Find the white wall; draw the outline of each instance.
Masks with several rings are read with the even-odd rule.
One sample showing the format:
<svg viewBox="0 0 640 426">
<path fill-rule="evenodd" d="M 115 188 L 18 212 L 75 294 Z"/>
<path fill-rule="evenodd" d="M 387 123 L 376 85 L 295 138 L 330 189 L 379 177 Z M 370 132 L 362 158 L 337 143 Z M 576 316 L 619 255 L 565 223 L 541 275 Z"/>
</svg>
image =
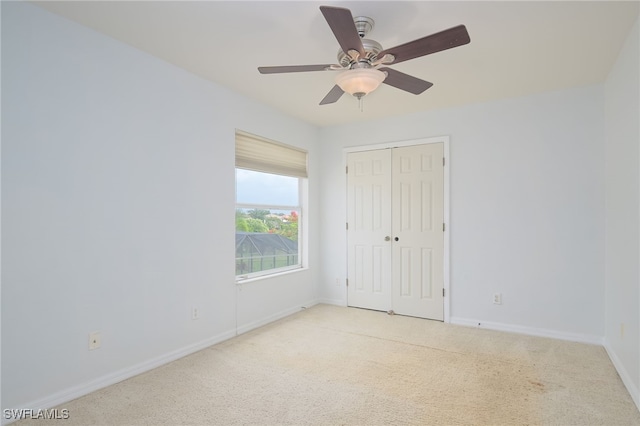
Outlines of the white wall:
<svg viewBox="0 0 640 426">
<path fill-rule="evenodd" d="M 37 408 L 58 403 L 225 338 L 296 309 L 316 299 L 317 244 L 310 247 L 310 270 L 244 286 L 240 296 L 234 282 L 234 128 L 238 128 L 310 150 L 310 186 L 317 193 L 315 149 L 319 130 L 274 111 L 141 52 L 29 4 L 2 1 L 2 408 Z M 102 349 L 88 352 L 88 332 L 102 332 Z M 317 196 L 311 195 L 309 217 L 316 217 Z M 201 320 L 191 321 L 190 307 L 199 307 Z M 312 220 L 309 230 L 311 239 L 318 236 Z"/>
<path fill-rule="evenodd" d="M 640 40 L 639 25 L 637 21 L 605 83 L 606 152 L 606 309 L 605 345 L 620 374 L 636 403 L 640 408 L 640 248 L 640 105 Z"/>
<path fill-rule="evenodd" d="M 344 286 L 336 286 L 335 281 L 346 277 L 345 184 L 342 149 L 346 147 L 445 135 L 450 136 L 451 196 L 451 313 L 453 323 L 476 324 L 480 321 L 493 327 L 598 342 L 604 332 L 604 264 L 604 155 L 603 88 L 596 86 L 399 117 L 379 121 L 333 127 L 321 130 L 323 184 L 321 193 L 323 246 L 321 300 L 339 303 L 345 302 Z M 502 292 L 503 305 L 492 305 L 492 294 Z"/>
</svg>

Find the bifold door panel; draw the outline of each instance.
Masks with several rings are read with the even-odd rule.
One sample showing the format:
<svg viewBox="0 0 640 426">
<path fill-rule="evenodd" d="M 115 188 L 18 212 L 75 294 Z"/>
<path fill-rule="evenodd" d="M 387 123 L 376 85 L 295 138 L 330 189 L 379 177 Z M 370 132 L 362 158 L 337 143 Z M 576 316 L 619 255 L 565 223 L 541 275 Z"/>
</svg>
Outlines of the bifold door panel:
<svg viewBox="0 0 640 426">
<path fill-rule="evenodd" d="M 348 158 L 348 230 L 348 276 L 349 280 L 348 301 L 350 306 L 382 310 L 388 310 L 391 291 L 391 245 L 389 241 L 391 233 L 391 150 L 377 150 L 350 154 Z"/>
<path fill-rule="evenodd" d="M 444 285 L 443 262 L 444 241 L 443 222 L 443 205 L 444 193 L 443 170 L 443 144 L 430 144 L 412 146 L 393 149 L 392 162 L 392 232 L 394 239 L 392 245 L 392 299 L 393 309 L 396 313 L 413 316 L 443 320 L 444 306 L 442 290 Z"/>
</svg>

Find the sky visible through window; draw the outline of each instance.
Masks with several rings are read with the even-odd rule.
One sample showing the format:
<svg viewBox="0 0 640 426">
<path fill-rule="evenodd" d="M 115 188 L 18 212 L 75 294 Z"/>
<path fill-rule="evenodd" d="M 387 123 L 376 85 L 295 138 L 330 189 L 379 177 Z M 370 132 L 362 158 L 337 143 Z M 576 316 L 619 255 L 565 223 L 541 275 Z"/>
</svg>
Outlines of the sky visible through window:
<svg viewBox="0 0 640 426">
<path fill-rule="evenodd" d="M 241 169 L 236 169 L 236 202 L 240 204 L 254 204 L 271 205 L 294 206 L 298 206 L 298 185 L 299 179 L 295 177 L 283 176 L 253 171 Z"/>
</svg>

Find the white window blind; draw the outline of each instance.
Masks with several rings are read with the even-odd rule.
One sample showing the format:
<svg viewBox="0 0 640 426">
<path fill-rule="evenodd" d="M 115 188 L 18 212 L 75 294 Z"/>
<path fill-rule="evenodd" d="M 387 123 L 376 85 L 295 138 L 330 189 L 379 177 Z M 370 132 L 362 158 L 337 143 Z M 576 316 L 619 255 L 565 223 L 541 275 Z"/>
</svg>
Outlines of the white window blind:
<svg viewBox="0 0 640 426">
<path fill-rule="evenodd" d="M 307 178 L 307 152 L 303 150 L 278 143 L 261 137 L 237 130 L 236 131 L 236 142 L 235 147 L 236 163 L 236 167 L 246 169 L 262 172 L 282 175 Z"/>
</svg>

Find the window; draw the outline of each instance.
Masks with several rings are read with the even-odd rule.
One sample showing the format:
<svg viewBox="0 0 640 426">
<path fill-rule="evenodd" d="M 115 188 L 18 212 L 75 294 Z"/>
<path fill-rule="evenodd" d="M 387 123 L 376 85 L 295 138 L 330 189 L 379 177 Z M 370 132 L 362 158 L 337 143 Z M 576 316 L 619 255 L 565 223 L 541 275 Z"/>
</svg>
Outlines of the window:
<svg viewBox="0 0 640 426">
<path fill-rule="evenodd" d="M 302 230 L 303 218 L 302 193 L 307 174 L 307 152 L 242 132 L 236 131 L 236 138 L 236 277 L 240 280 L 302 267 Z"/>
</svg>

